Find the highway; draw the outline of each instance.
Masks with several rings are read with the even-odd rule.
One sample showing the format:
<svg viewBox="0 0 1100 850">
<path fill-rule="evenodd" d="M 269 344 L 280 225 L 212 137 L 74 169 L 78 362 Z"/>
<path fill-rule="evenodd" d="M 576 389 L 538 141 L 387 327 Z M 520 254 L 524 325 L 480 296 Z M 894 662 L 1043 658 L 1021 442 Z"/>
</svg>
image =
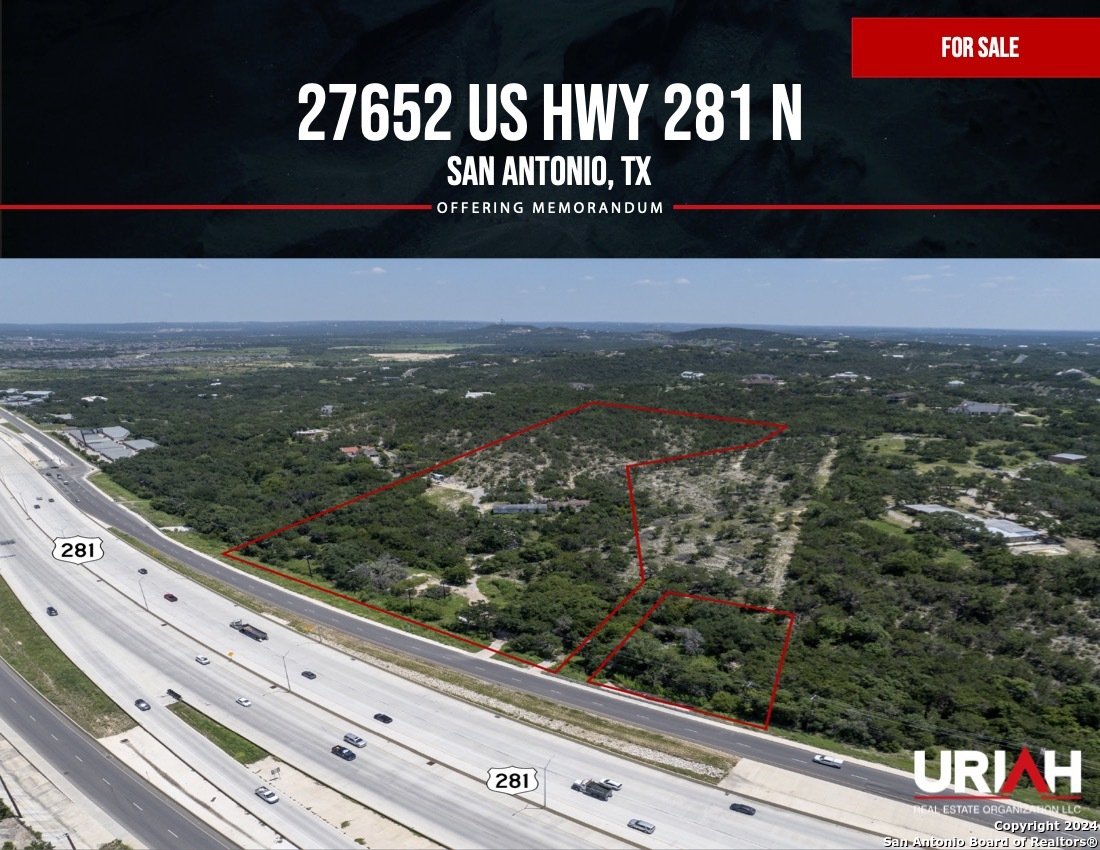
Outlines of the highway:
<svg viewBox="0 0 1100 850">
<path fill-rule="evenodd" d="M 632 725 L 703 745 L 736 756 L 742 756 L 909 804 L 918 791 L 910 778 L 890 771 L 849 761 L 841 772 L 813 765 L 805 748 L 776 739 L 655 706 L 641 700 L 623 699 L 598 688 L 574 685 L 550 675 L 533 675 L 503 663 L 477 657 L 335 609 L 270 584 L 257 575 L 210 559 L 170 540 L 77 476 L 89 468 L 83 460 L 51 439 L 40 435 L 39 439 L 48 452 L 29 444 L 44 461 L 54 454 L 64 460 L 69 486 L 58 485 L 52 476 L 44 482 L 73 499 L 80 499 L 80 510 L 136 538 L 193 569 L 265 601 L 271 605 L 328 628 L 510 688 Z M 964 816 L 968 820 L 991 828 L 996 821 L 1041 822 L 1050 818 L 1030 812 L 1015 814 L 981 812 Z M 0 413 L 28 432 L 29 426 L 6 411 Z"/>
<path fill-rule="evenodd" d="M 491 793 L 482 782 L 472 783 L 441 769 L 424 776 L 423 759 L 412 759 L 404 750 L 373 749 L 371 756 L 348 764 L 328 752 L 342 737 L 346 723 L 257 677 L 240 664 L 197 664 L 194 655 L 214 652 L 164 623 L 170 622 L 206 635 L 242 639 L 227 625 L 234 612 L 232 604 L 112 538 L 106 541 L 98 575 L 78 566 L 55 561 L 51 556 L 53 535 L 96 534 L 81 525 L 82 516 L 70 504 L 37 500 L 40 478 L 0 443 L 0 532 L 18 541 L 9 548 L 16 557 L 4 561 L 3 574 L 37 621 L 71 659 L 136 720 L 239 803 L 299 847 L 355 847 L 355 843 L 305 810 L 309 800 L 268 805 L 252 794 L 260 780 L 166 710 L 168 687 L 184 693 L 188 702 L 276 756 L 358 800 L 453 847 L 496 847 L 624 846 L 621 842 L 598 845 L 582 838 L 572 822 L 561 822 L 562 831 L 536 810 L 533 817 L 513 817 L 524 804 L 510 797 Z M 111 586 L 125 577 L 138 600 L 127 599 Z M 154 708 L 144 713 L 133 706 L 136 699 L 145 698 Z M 246 709 L 234 701 L 246 695 L 254 704 Z M 181 600 L 174 604 L 163 597 L 169 588 Z M 56 608 L 58 616 L 46 616 L 47 605 Z M 318 648 L 336 656 L 332 647 Z"/>
<path fill-rule="evenodd" d="M 52 535 L 75 533 L 83 518 L 72 504 L 38 501 L 41 478 L 0 444 L 0 478 L 11 497 L 0 500 L 0 530 L 22 526 L 17 564 L 5 566 L 34 615 L 64 650 L 140 722 L 192 762 L 194 747 L 176 719 L 161 709 L 169 686 L 213 718 L 342 792 L 451 847 L 767 847 L 878 847 L 874 837 L 785 810 L 762 807 L 755 818 L 729 813 L 730 794 L 667 775 L 459 702 L 357 661 L 281 626 L 264 622 L 271 639 L 260 644 L 227 627 L 242 611 L 232 603 L 113 539 L 106 542 L 104 559 L 85 568 L 55 562 L 49 555 Z M 542 766 L 543 787 L 520 799 L 492 792 L 484 785 L 489 767 Z M 572 791 L 571 781 L 597 774 L 615 776 L 625 787 L 608 803 Z M 350 765 L 334 757 L 328 750 L 351 728 L 369 741 Z M 273 807 L 267 820 L 297 843 L 325 847 L 301 825 L 275 822 L 282 805 Z M 626 820 L 638 816 L 659 824 L 659 833 L 651 837 L 628 830 Z M 154 704 L 149 713 L 128 709 L 139 695 Z M 255 779 L 239 783 L 247 807 Z M 381 709 L 396 719 L 383 726 L 372 718 Z M 308 667 L 319 674 L 315 681 L 299 676 Z M 43 615 L 46 604 L 59 609 L 57 618 Z M 212 658 L 208 666 L 193 660 L 200 652 Z M 252 707 L 237 706 L 236 696 L 249 697 Z"/>
<path fill-rule="evenodd" d="M 230 848 L 236 847 L 167 797 L 118 761 L 25 682 L 7 663 L 0 659 L 0 690 L 3 716 L 14 730 L 103 811 L 125 827 L 147 847 L 168 850 L 193 850 L 200 848 Z"/>
</svg>

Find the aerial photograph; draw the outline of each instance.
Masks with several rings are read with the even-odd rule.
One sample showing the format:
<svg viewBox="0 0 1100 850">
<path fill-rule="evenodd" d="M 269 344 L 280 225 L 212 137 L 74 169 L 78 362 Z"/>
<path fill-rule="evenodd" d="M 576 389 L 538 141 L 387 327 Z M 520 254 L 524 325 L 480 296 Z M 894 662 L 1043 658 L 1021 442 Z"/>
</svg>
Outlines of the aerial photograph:
<svg viewBox="0 0 1100 850">
<path fill-rule="evenodd" d="M 0 260 L 0 846 L 3 850 L 353 848 L 671 848 L 1096 847 L 1100 834 L 1100 261 L 1082 259 L 20 260 Z"/>
</svg>

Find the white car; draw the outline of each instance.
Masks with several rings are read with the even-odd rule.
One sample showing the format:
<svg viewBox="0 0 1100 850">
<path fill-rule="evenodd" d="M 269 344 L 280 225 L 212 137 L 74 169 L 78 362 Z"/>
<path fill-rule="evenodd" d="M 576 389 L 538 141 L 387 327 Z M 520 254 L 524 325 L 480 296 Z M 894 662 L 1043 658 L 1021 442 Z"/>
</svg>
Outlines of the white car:
<svg viewBox="0 0 1100 850">
<path fill-rule="evenodd" d="M 197 655 L 194 660 L 201 665 L 208 665 L 210 662 L 209 658 L 203 655 Z"/>
<path fill-rule="evenodd" d="M 815 755 L 813 758 L 813 762 L 839 769 L 843 767 L 844 761 L 845 760 L 827 755 Z"/>
<path fill-rule="evenodd" d="M 266 802 L 270 804 L 276 803 L 280 799 L 277 793 L 265 786 L 260 786 L 255 790 L 255 794 Z"/>
<path fill-rule="evenodd" d="M 600 779 L 599 783 L 615 791 L 619 791 L 623 788 L 622 783 L 608 778 Z"/>
<path fill-rule="evenodd" d="M 250 699 L 244 697 L 240 697 L 236 699 L 236 703 L 244 707 L 251 707 L 252 703 Z"/>
</svg>

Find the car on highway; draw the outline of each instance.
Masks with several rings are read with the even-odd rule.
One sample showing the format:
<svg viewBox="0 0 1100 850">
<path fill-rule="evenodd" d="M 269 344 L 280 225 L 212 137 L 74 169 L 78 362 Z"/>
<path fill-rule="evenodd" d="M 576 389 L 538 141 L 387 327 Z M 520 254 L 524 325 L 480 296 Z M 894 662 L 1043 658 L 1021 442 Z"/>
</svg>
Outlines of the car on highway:
<svg viewBox="0 0 1100 850">
<path fill-rule="evenodd" d="M 741 803 L 734 803 L 729 806 L 730 810 L 742 813 L 748 815 L 755 815 L 756 811 L 754 807 Z"/>
<path fill-rule="evenodd" d="M 52 606 L 47 606 L 46 612 L 48 616 L 58 616 L 58 610 Z"/>
<path fill-rule="evenodd" d="M 615 791 L 619 791 L 623 788 L 622 783 L 608 778 L 605 778 L 598 781 L 603 785 Z"/>
<path fill-rule="evenodd" d="M 194 660 L 201 665 L 209 665 L 210 661 L 209 658 L 204 655 L 197 655 Z"/>
<path fill-rule="evenodd" d="M 301 675 L 306 678 L 312 680 L 317 678 L 317 674 L 308 670 L 304 670 L 306 671 L 302 671 Z"/>
<path fill-rule="evenodd" d="M 341 745 L 336 745 L 332 747 L 331 752 L 337 755 L 347 761 L 353 761 L 356 757 L 355 753 Z"/>
<path fill-rule="evenodd" d="M 137 708 L 142 711 L 147 711 L 151 709 L 151 706 L 146 700 L 139 698 L 134 703 Z"/>
<path fill-rule="evenodd" d="M 261 799 L 270 804 L 276 803 L 280 799 L 277 793 L 265 786 L 260 786 L 255 791 L 256 796 L 260 797 Z"/>
<path fill-rule="evenodd" d="M 240 697 L 236 699 L 236 703 L 244 707 L 251 707 L 252 705 L 251 700 L 245 697 Z"/>
<path fill-rule="evenodd" d="M 51 496 L 48 500 L 48 502 L 52 503 L 56 500 L 52 497 Z"/>
<path fill-rule="evenodd" d="M 178 601 L 178 597 L 171 593 L 165 593 L 164 597 L 167 601 L 174 602 Z"/>
<path fill-rule="evenodd" d="M 36 509 L 40 509 L 41 506 L 40 505 L 36 503 L 35 505 L 34 503 L 34 508 Z"/>
<path fill-rule="evenodd" d="M 362 748 L 366 746 L 366 741 L 361 737 L 350 732 L 344 735 L 343 740 L 347 743 L 359 748 Z"/>
<path fill-rule="evenodd" d="M 839 769 L 843 767 L 844 761 L 843 759 L 837 758 L 831 756 L 818 754 L 813 757 L 813 762 Z"/>
<path fill-rule="evenodd" d="M 374 719 L 385 724 L 393 723 L 393 718 L 383 713 L 377 713 L 374 715 Z"/>
<path fill-rule="evenodd" d="M 36 500 L 38 501 L 42 501 L 44 497 L 40 496 L 36 496 Z"/>
<path fill-rule="evenodd" d="M 633 818 L 628 821 L 628 827 L 649 834 L 653 834 L 655 830 L 655 825 L 641 819 Z"/>
<path fill-rule="evenodd" d="M 148 570 L 145 568 L 138 568 L 138 573 L 143 575 L 148 574 Z"/>
</svg>

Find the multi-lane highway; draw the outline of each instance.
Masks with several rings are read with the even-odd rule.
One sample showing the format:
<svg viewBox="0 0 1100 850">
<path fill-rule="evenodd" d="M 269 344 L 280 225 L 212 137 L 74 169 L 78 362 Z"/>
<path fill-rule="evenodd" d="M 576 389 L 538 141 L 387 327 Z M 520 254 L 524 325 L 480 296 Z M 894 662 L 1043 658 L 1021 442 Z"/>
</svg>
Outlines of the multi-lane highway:
<svg viewBox="0 0 1100 850">
<path fill-rule="evenodd" d="M 117 822 L 123 824 L 146 847 L 173 850 L 193 850 L 197 848 L 231 848 L 235 846 L 110 756 L 107 751 L 54 707 L 0 659 L 0 710 L 6 722 L 40 755 L 61 771 L 98 807 Z"/>
<path fill-rule="evenodd" d="M 351 843 L 320 834 L 284 804 L 268 808 L 251 795 L 254 777 L 234 776 L 163 707 L 169 686 L 210 716 L 334 788 L 451 847 L 769 847 L 781 846 L 832 847 L 878 846 L 873 837 L 791 812 L 762 806 L 756 818 L 729 813 L 730 794 L 664 774 L 454 700 L 357 661 L 281 626 L 264 623 L 271 639 L 259 644 L 227 626 L 242 611 L 236 605 L 111 538 L 101 560 L 84 567 L 55 562 L 50 555 L 54 535 L 88 532 L 89 522 L 71 504 L 40 499 L 44 481 L 0 442 L 0 529 L 18 536 L 16 557 L 4 567 L 5 574 L 43 627 L 71 658 L 140 722 L 203 772 L 223 775 L 222 791 L 238 790 L 240 805 L 257 810 L 277 830 L 302 846 L 346 846 Z M 484 785 L 491 767 L 538 766 L 543 785 L 521 799 L 495 793 Z M 607 775 L 625 783 L 622 791 L 606 803 L 571 790 L 573 779 Z M 369 742 L 353 763 L 342 762 L 328 751 L 352 728 Z M 650 838 L 627 829 L 631 816 L 659 824 L 659 832 Z M 147 713 L 130 707 L 138 696 L 153 704 Z M 381 725 L 373 715 L 383 710 L 395 720 Z M 47 604 L 57 608 L 57 617 L 44 616 Z M 197 654 L 209 655 L 211 664 L 196 663 Z M 318 674 L 315 680 L 300 676 L 303 668 Z M 238 705 L 237 697 L 249 698 L 251 706 Z"/>
<path fill-rule="evenodd" d="M 276 607 L 323 626 L 517 690 L 534 694 L 558 703 L 693 742 L 734 755 L 747 757 L 909 804 L 918 791 L 911 779 L 894 772 L 848 761 L 843 771 L 826 771 L 812 764 L 806 750 L 775 738 L 747 733 L 678 712 L 671 712 L 639 700 L 625 700 L 597 688 L 576 686 L 547 675 L 534 675 L 488 659 L 473 656 L 340 611 L 263 581 L 260 577 L 201 555 L 171 540 L 79 478 L 88 467 L 78 456 L 43 435 L 36 437 L 46 449 L 30 446 L 44 460 L 60 457 L 70 473 L 68 486 L 58 485 L 52 476 L 45 482 L 73 500 L 80 499 L 79 509 L 167 554 L 187 566 L 252 595 Z M 997 821 L 1042 822 L 1045 818 L 1032 812 L 1025 815 L 980 812 L 965 817 L 986 827 Z M 29 427 L 6 412 L 0 412 L 29 432 Z"/>
</svg>

